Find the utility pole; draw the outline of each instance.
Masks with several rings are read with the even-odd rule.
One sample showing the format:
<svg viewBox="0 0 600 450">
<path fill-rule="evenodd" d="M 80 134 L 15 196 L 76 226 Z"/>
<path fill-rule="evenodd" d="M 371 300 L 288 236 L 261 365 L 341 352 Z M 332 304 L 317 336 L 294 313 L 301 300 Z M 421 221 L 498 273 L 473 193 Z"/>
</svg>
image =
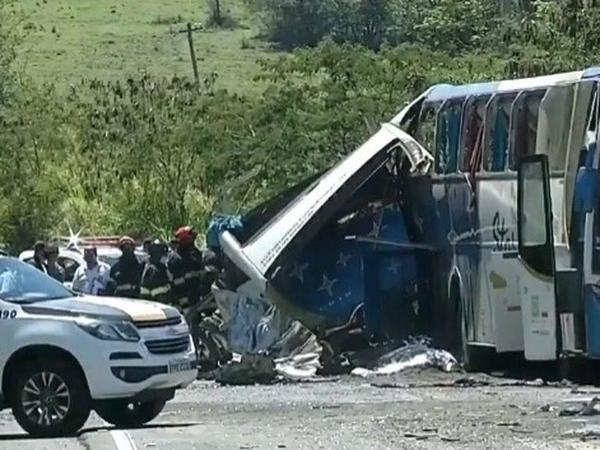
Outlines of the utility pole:
<svg viewBox="0 0 600 450">
<path fill-rule="evenodd" d="M 193 40 L 192 29 L 192 24 L 188 22 L 187 25 L 187 34 L 189 46 L 190 56 L 192 64 L 193 71 L 196 84 L 199 84 L 199 76 Z"/>
</svg>

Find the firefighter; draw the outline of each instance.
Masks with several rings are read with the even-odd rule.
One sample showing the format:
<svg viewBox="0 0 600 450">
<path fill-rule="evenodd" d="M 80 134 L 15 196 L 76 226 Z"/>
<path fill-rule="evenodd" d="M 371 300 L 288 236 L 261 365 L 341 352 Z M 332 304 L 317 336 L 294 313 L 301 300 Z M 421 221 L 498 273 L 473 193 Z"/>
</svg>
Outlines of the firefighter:
<svg viewBox="0 0 600 450">
<path fill-rule="evenodd" d="M 139 262 L 135 254 L 135 243 L 133 239 L 127 236 L 123 236 L 119 241 L 119 248 L 122 254 L 117 263 L 111 268 L 110 275 L 111 281 L 113 285 L 113 294 L 117 296 L 131 298 L 138 298 L 139 294 L 141 278 L 143 269 L 143 265 Z"/>
<path fill-rule="evenodd" d="M 177 230 L 176 234 L 177 246 L 170 254 L 167 263 L 168 274 L 170 278 L 172 295 L 174 305 L 186 314 L 193 306 L 199 302 L 202 288 L 203 270 L 203 256 L 199 249 L 195 246 L 196 235 L 195 231 L 188 225 Z"/>
<path fill-rule="evenodd" d="M 143 272 L 140 291 L 141 298 L 149 300 L 156 301 L 167 304 L 171 304 L 171 287 L 166 265 L 163 261 L 164 256 L 166 255 L 168 250 L 166 245 L 159 240 L 156 240 L 147 246 L 150 259 Z"/>
</svg>

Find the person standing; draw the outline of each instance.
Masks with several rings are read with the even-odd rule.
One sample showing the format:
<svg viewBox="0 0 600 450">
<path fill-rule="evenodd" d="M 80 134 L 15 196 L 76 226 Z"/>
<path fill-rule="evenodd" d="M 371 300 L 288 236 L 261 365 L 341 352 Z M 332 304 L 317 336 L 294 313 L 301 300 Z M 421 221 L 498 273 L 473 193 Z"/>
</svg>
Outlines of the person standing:
<svg viewBox="0 0 600 450">
<path fill-rule="evenodd" d="M 53 244 L 48 245 L 46 248 L 45 254 L 46 258 L 46 266 L 47 274 L 53 278 L 61 283 L 65 283 L 65 271 L 58 262 L 59 250 L 57 246 Z"/>
<path fill-rule="evenodd" d="M 150 259 L 144 270 L 142 275 L 140 292 L 141 298 L 166 304 L 171 304 L 171 287 L 166 265 L 164 262 L 164 258 L 167 253 L 167 246 L 159 240 L 156 240 L 148 246 L 148 252 Z"/>
<path fill-rule="evenodd" d="M 186 314 L 193 306 L 199 302 L 202 288 L 203 264 L 203 256 L 199 249 L 195 245 L 197 235 L 191 227 L 186 226 L 178 229 L 176 233 L 177 246 L 171 253 L 168 259 L 167 264 L 168 274 L 171 281 L 171 288 L 174 304 L 177 307 Z"/>
<path fill-rule="evenodd" d="M 74 275 L 73 283 L 72 287 L 74 291 L 90 295 L 105 295 L 110 278 L 110 267 L 105 263 L 98 261 L 96 246 L 85 247 L 83 253 L 85 264 L 78 267 Z"/>
<path fill-rule="evenodd" d="M 38 241 L 34 246 L 34 251 L 33 260 L 29 263 L 39 270 L 47 274 L 46 265 L 46 259 L 45 242 Z"/>
<path fill-rule="evenodd" d="M 122 297 L 133 298 L 138 298 L 140 293 L 140 285 L 142 274 L 144 268 L 142 263 L 138 260 L 135 254 L 135 241 L 127 236 L 123 236 L 119 241 L 119 247 L 122 253 L 117 263 L 111 268 L 110 275 L 111 280 L 114 285 L 114 295 Z"/>
</svg>

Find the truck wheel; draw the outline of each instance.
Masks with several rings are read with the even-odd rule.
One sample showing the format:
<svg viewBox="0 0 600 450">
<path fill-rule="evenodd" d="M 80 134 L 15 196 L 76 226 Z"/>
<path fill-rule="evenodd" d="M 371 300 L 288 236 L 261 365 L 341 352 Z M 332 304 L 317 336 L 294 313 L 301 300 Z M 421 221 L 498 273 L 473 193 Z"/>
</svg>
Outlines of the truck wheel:
<svg viewBox="0 0 600 450">
<path fill-rule="evenodd" d="M 80 371 L 70 363 L 62 361 L 39 361 L 26 363 L 16 367 L 11 386 L 12 391 L 11 396 L 12 410 L 16 420 L 22 428 L 30 434 L 37 437 L 52 437 L 72 435 L 82 428 L 90 415 L 90 398 L 86 383 Z"/>
<path fill-rule="evenodd" d="M 120 428 L 134 428 L 139 427 L 151 421 L 159 415 L 167 402 L 163 400 L 154 400 L 143 402 L 132 402 L 128 400 L 110 400 L 104 401 L 96 407 L 97 414 L 105 421 Z"/>
</svg>

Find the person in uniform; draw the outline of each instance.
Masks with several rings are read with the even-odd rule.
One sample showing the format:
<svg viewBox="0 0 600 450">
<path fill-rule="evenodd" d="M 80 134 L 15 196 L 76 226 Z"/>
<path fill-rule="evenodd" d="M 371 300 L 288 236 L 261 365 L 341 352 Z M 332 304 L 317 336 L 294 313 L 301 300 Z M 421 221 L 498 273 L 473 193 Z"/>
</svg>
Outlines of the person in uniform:
<svg viewBox="0 0 600 450">
<path fill-rule="evenodd" d="M 58 263 L 59 251 L 59 247 L 53 244 L 51 244 L 46 247 L 45 251 L 46 261 L 46 268 L 47 274 L 53 278 L 61 283 L 65 283 L 65 271 L 63 267 Z"/>
<path fill-rule="evenodd" d="M 171 288 L 174 304 L 176 306 L 185 313 L 194 305 L 198 303 L 200 299 L 202 289 L 203 263 L 203 255 L 197 247 L 195 243 L 197 235 L 191 227 L 187 226 L 176 230 L 177 247 L 171 253 L 168 259 L 167 264 L 168 274 L 171 281 Z"/>
<path fill-rule="evenodd" d="M 142 263 L 138 260 L 135 254 L 135 241 L 127 236 L 123 236 L 119 241 L 119 248 L 122 254 L 117 263 L 111 268 L 110 275 L 111 281 L 113 285 L 113 294 L 116 296 L 130 298 L 138 298 L 140 293 L 140 286 L 142 274 L 144 268 Z"/>
<path fill-rule="evenodd" d="M 150 258 L 148 263 L 145 267 L 142 275 L 140 293 L 141 298 L 148 300 L 155 301 L 167 304 L 172 304 L 171 291 L 171 285 L 167 270 L 167 266 L 164 262 L 164 257 L 168 251 L 166 244 L 159 240 L 155 240 L 147 247 Z"/>
</svg>

